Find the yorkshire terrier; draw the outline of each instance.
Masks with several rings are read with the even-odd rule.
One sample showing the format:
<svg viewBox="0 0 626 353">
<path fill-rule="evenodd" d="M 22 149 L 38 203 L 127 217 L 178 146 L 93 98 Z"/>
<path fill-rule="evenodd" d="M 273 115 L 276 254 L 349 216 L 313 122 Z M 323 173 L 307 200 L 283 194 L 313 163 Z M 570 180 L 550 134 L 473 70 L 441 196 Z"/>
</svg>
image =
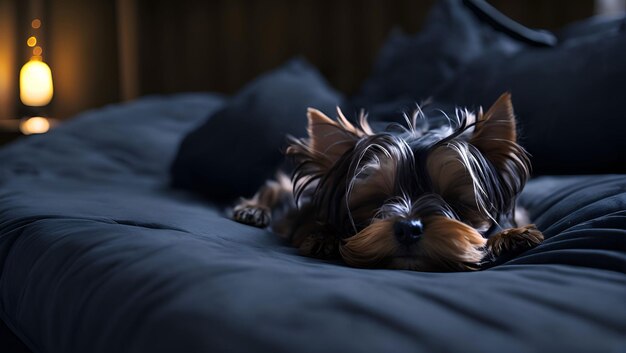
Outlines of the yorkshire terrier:
<svg viewBox="0 0 626 353">
<path fill-rule="evenodd" d="M 516 255 L 539 244 L 543 239 L 542 233 L 532 224 L 518 226 L 521 212 L 516 212 L 516 199 L 530 175 L 530 161 L 527 153 L 517 142 L 516 124 L 510 94 L 504 93 L 484 114 L 481 108 L 476 114 L 459 108 L 448 123 L 436 128 L 429 128 L 427 119 L 419 107 L 412 116 L 405 116 L 407 126 L 374 131 L 363 113 L 354 125 L 338 110 L 338 119 L 332 120 L 316 109 L 308 109 L 308 138 L 301 139 L 291 138 L 286 153 L 295 162 L 292 178 L 279 171 L 275 180 L 268 181 L 252 198 L 240 200 L 233 210 L 233 220 L 258 227 L 267 227 L 290 240 L 303 255 L 325 258 L 341 258 L 350 266 L 371 268 L 375 267 L 424 271 L 461 271 L 482 269 L 483 264 L 503 256 Z"/>
</svg>

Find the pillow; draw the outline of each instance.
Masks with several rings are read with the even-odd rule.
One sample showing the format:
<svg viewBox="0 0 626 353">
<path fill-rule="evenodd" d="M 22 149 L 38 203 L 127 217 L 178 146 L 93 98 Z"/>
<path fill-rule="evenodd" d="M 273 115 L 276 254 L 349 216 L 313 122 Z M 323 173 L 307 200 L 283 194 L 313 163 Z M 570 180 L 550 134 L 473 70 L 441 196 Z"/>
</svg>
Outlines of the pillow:
<svg viewBox="0 0 626 353">
<path fill-rule="evenodd" d="M 531 180 L 521 195 L 519 202 L 529 213 L 530 218 L 543 233 L 545 240 L 542 244 L 507 263 L 507 265 L 556 264 L 596 268 L 626 273 L 626 210 L 624 206 L 626 202 L 626 175 L 588 175 L 586 176 L 547 176 Z"/>
<path fill-rule="evenodd" d="M 566 26 L 557 32 L 558 39 L 560 44 L 575 42 L 582 40 L 597 39 L 597 38 L 609 35 L 614 35 L 625 29 L 626 25 L 626 15 L 612 16 L 607 16 L 599 15 L 579 21 L 573 23 Z"/>
<path fill-rule="evenodd" d="M 435 96 L 435 100 L 470 106 L 489 106 L 503 92 L 510 91 L 518 120 L 522 144 L 531 154 L 534 174 L 559 174 L 626 173 L 626 144 L 624 134 L 626 130 L 626 114 L 624 110 L 624 94 L 626 90 L 626 32 L 622 31 L 613 35 L 595 36 L 551 48 L 534 48 L 514 53 L 493 53 L 482 57 L 467 66 L 458 76 L 443 87 Z"/>
<path fill-rule="evenodd" d="M 528 29 L 507 18 L 485 2 L 476 0 L 471 1 L 445 0 L 435 4 L 427 18 L 423 30 L 414 36 L 394 33 L 384 45 L 375 63 L 372 74 L 364 83 L 360 90 L 352 99 L 352 105 L 357 108 L 367 108 L 373 118 L 388 119 L 388 115 L 396 115 L 406 108 L 413 109 L 415 102 L 420 102 L 430 97 L 438 87 L 455 76 L 459 69 L 467 63 L 489 51 L 493 52 L 514 53 L 526 46 L 546 46 L 553 45 L 555 41 L 554 36 L 546 32 Z"/>
<path fill-rule="evenodd" d="M 303 60 L 296 59 L 277 69 L 258 78 L 246 86 L 221 109 L 215 113 L 202 125 L 188 134 L 182 141 L 177 155 L 171 167 L 171 180 L 173 186 L 195 191 L 217 202 L 230 202 L 240 196 L 251 197 L 267 178 L 271 178 L 284 159 L 282 151 L 286 145 L 286 134 L 298 137 L 306 136 L 306 107 L 314 107 L 331 114 L 343 100 L 342 95 L 330 87 L 317 70 Z"/>
</svg>

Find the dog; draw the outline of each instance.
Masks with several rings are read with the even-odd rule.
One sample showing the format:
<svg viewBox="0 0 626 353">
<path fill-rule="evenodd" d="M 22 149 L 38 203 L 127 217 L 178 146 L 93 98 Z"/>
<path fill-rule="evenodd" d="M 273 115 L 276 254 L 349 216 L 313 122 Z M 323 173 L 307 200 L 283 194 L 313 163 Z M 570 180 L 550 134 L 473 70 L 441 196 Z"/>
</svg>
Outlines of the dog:
<svg viewBox="0 0 626 353">
<path fill-rule="evenodd" d="M 516 255 L 541 243 L 544 237 L 534 224 L 516 222 L 516 200 L 530 175 L 531 166 L 527 152 L 517 142 L 516 123 L 510 93 L 504 93 L 484 114 L 482 108 L 476 113 L 457 107 L 455 116 L 441 127 L 429 128 L 427 119 L 419 106 L 411 117 L 405 115 L 406 126 L 396 124 L 382 131 L 374 131 L 365 114 L 361 113 L 356 124 L 352 124 L 338 108 L 336 121 L 317 110 L 308 108 L 308 138 L 290 138 L 286 154 L 293 162 L 294 167 L 291 178 L 279 171 L 275 179 L 267 181 L 252 198 L 242 199 L 234 206 L 232 216 L 235 221 L 262 228 L 268 227 L 289 240 L 303 255 L 327 259 L 340 258 L 351 266 L 365 268 L 383 268 L 422 271 L 465 271 L 482 269 L 484 264 L 504 256 Z"/>
</svg>

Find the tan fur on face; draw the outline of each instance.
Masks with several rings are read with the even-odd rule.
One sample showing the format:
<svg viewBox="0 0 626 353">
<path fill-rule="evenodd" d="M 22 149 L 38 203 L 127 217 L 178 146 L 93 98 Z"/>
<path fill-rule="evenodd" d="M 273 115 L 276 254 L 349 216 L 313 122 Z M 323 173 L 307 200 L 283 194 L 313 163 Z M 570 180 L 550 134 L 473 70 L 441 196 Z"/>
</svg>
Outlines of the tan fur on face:
<svg viewBox="0 0 626 353">
<path fill-rule="evenodd" d="M 457 150 L 448 146 L 442 146 L 435 149 L 429 156 L 427 162 L 427 169 L 432 181 L 435 192 L 442 196 L 446 200 L 455 203 L 459 210 L 457 210 L 465 221 L 477 228 L 487 228 L 490 224 L 489 219 L 480 212 L 476 196 L 477 189 L 470 172 L 466 168 Z"/>
<path fill-rule="evenodd" d="M 475 229 L 461 222 L 441 216 L 433 216 L 424 220 L 425 230 L 419 245 L 420 251 L 424 257 L 427 264 L 435 269 L 462 270 L 473 269 L 470 264 L 475 264 L 481 261 L 485 255 L 484 248 L 486 241 Z"/>
<path fill-rule="evenodd" d="M 349 204 L 351 213 L 356 220 L 373 219 L 377 211 L 386 200 L 393 195 L 396 167 L 395 161 L 389 158 L 379 160 L 379 163 L 368 166 L 369 177 L 356 181 L 350 194 Z"/>
<path fill-rule="evenodd" d="M 432 151 L 429 156 L 427 162 L 427 169 L 432 180 L 435 191 L 445 199 L 455 198 L 464 203 L 469 203 L 474 202 L 474 191 L 472 179 L 461 160 L 457 151 L 450 147 L 446 146 L 441 146 Z"/>
<path fill-rule="evenodd" d="M 389 219 L 376 221 L 352 237 L 345 239 L 340 248 L 340 254 L 349 265 L 357 267 L 382 267 L 426 271 L 440 271 L 447 270 L 460 271 L 476 269 L 471 265 L 481 261 L 485 255 L 484 248 L 486 241 L 474 228 L 457 221 L 441 216 L 431 216 L 423 220 L 425 225 L 424 233 L 419 241 L 406 254 L 406 249 L 401 249 L 397 242 L 393 233 L 393 225 L 397 219 Z"/>
<path fill-rule="evenodd" d="M 376 221 L 355 235 L 344 240 L 344 242 L 340 247 L 340 253 L 343 258 L 349 265 L 357 267 L 373 267 L 380 266 L 381 261 L 385 260 L 394 254 L 396 250 L 396 245 L 393 233 L 393 228 L 394 220 L 388 219 Z"/>
</svg>

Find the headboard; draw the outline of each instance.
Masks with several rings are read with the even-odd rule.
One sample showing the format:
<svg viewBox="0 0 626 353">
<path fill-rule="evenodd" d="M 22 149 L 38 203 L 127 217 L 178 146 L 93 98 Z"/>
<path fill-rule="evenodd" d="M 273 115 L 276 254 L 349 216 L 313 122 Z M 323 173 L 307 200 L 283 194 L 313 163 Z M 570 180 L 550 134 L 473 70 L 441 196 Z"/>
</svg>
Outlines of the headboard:
<svg viewBox="0 0 626 353">
<path fill-rule="evenodd" d="M 35 2 L 43 20 L 44 58 L 52 69 L 55 85 L 55 95 L 49 109 L 52 115 L 64 119 L 82 110 L 147 94 L 189 91 L 214 91 L 232 93 L 260 73 L 277 66 L 293 56 L 301 55 L 317 66 L 335 87 L 349 94 L 357 89 L 370 70 L 376 54 L 394 27 L 411 34 L 418 31 L 429 9 L 435 0 L 97 0 L 3 0 L 3 9 L 12 12 L 1 17 L 15 20 L 8 26 L 17 40 L 1 42 L 0 71 L 12 73 L 13 77 L 6 77 L 2 80 L 13 84 L 0 93 L 0 102 L 15 102 L 14 106 L 2 110 L 4 114 L 19 107 L 16 81 L 20 66 L 28 59 L 25 43 L 32 14 L 31 8 Z M 554 29 L 574 20 L 590 16 L 593 12 L 593 0 L 567 2 L 536 0 L 519 1 L 491 0 L 494 6 L 521 23 L 531 27 Z"/>
<path fill-rule="evenodd" d="M 129 11 L 137 14 L 137 52 L 139 85 L 136 90 L 143 93 L 156 92 L 174 92 L 184 90 L 214 90 L 231 93 L 260 73 L 276 66 L 293 56 L 300 55 L 314 63 L 340 91 L 353 91 L 368 72 L 374 55 L 392 28 L 398 26 L 409 32 L 417 31 L 433 1 L 398 0 L 390 1 L 368 0 L 229 0 L 201 1 L 185 0 L 174 2 L 166 0 L 136 0 L 134 9 L 127 5 Z"/>
</svg>

